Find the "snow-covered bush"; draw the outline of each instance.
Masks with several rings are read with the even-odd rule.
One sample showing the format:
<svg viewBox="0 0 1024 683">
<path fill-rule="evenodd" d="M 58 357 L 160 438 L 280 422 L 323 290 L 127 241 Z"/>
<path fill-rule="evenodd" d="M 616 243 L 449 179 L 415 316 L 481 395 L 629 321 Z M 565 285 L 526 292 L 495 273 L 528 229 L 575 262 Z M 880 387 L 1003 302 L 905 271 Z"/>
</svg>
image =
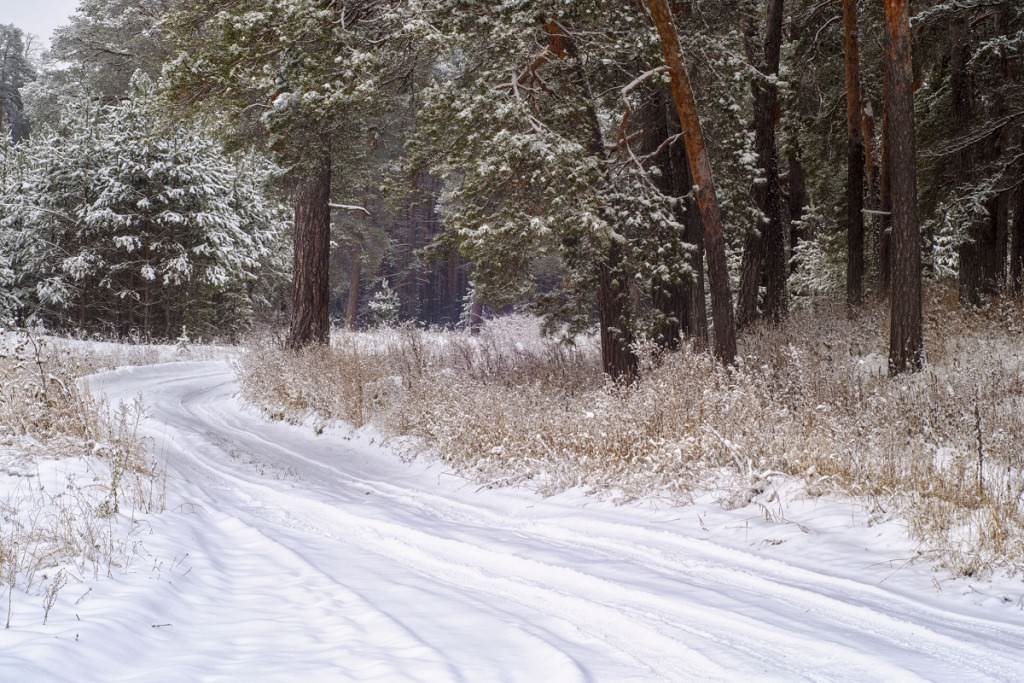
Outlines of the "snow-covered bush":
<svg viewBox="0 0 1024 683">
<path fill-rule="evenodd" d="M 790 290 L 795 300 L 799 301 L 801 297 L 812 297 L 833 294 L 844 291 L 846 273 L 845 234 L 830 223 L 818 207 L 812 205 L 807 207 L 798 227 L 801 233 L 808 236 L 797 244 L 792 257 L 795 268 L 789 279 Z"/>
</svg>

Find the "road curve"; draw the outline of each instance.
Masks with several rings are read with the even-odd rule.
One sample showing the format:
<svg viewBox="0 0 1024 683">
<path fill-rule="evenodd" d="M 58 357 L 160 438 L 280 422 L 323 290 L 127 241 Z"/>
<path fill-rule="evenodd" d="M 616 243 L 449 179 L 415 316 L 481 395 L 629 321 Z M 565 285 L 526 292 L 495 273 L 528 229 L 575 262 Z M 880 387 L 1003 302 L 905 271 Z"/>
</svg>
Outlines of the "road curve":
<svg viewBox="0 0 1024 683">
<path fill-rule="evenodd" d="M 251 680 L 570 681 L 1018 681 L 1024 678 L 1024 612 L 998 606 L 987 609 L 935 593 L 923 579 L 881 581 L 887 573 L 840 565 L 850 557 L 787 555 L 693 526 L 696 513 L 638 507 L 617 508 L 572 495 L 543 499 L 520 490 L 481 491 L 436 466 L 404 463 L 384 447 L 333 432 L 318 437 L 311 429 L 269 422 L 239 401 L 233 369 L 225 362 L 168 364 L 123 370 L 94 378 L 91 386 L 116 402 L 141 395 L 148 409 L 143 427 L 157 456 L 166 462 L 177 514 L 188 512 L 189 571 L 155 601 L 173 624 L 112 666 L 110 680 L 175 680 L 183 665 L 193 680 Z"/>
</svg>

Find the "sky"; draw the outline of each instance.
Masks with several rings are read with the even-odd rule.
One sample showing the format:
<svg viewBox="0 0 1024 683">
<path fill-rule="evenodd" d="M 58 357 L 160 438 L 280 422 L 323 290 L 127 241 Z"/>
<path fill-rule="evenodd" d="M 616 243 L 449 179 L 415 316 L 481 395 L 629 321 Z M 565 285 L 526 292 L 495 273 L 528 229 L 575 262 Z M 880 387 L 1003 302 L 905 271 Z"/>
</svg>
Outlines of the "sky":
<svg viewBox="0 0 1024 683">
<path fill-rule="evenodd" d="M 0 0 L 0 24 L 13 24 L 27 32 L 39 36 L 48 45 L 51 32 L 58 26 L 64 24 L 77 6 L 79 0 Z"/>
</svg>

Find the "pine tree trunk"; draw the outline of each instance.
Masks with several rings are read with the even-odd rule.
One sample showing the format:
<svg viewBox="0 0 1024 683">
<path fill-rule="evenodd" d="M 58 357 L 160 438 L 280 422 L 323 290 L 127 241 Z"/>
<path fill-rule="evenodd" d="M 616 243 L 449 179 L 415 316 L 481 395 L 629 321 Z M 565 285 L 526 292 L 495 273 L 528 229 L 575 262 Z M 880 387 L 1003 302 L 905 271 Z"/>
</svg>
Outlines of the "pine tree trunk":
<svg viewBox="0 0 1024 683">
<path fill-rule="evenodd" d="M 483 324 L 483 303 L 475 294 L 469 312 L 469 327 L 471 335 L 476 336 L 480 334 Z"/>
<path fill-rule="evenodd" d="M 862 109 L 859 60 L 857 0 L 843 0 L 844 50 L 844 70 L 847 95 L 847 184 L 846 189 L 847 211 L 847 300 L 850 305 L 859 305 L 863 298 L 864 252 L 864 220 L 863 207 L 865 154 L 861 126 Z"/>
<path fill-rule="evenodd" d="M 626 283 L 623 272 L 623 257 L 619 245 L 612 239 L 604 262 L 598 265 L 598 304 L 603 366 L 604 371 L 614 379 L 632 380 L 636 375 L 638 368 L 638 360 L 632 349 L 633 334 Z M 602 132 L 593 94 L 586 74 L 582 69 L 576 44 L 572 38 L 557 21 L 544 18 L 543 24 L 549 38 L 548 54 L 559 59 L 567 56 L 575 61 L 575 75 L 579 86 L 582 90 L 586 121 L 590 133 L 589 153 L 596 158 L 604 160 L 607 156 Z"/>
<path fill-rule="evenodd" d="M 660 38 L 665 62 L 669 69 L 673 96 L 680 121 L 692 178 L 696 187 L 696 199 L 702 220 L 710 283 L 715 340 L 715 353 L 722 362 L 732 365 L 736 356 L 736 334 L 720 209 L 716 194 L 712 171 L 689 78 L 680 48 L 678 35 L 666 0 L 645 0 Z"/>
<path fill-rule="evenodd" d="M 652 303 L 664 319 L 655 333 L 655 340 L 662 348 L 677 349 L 683 336 L 690 338 L 696 349 L 705 349 L 707 344 L 707 327 L 703 291 L 703 256 L 701 248 L 700 221 L 689 195 L 692 185 L 685 149 L 681 140 L 666 144 L 670 138 L 679 134 L 679 120 L 667 89 L 659 88 L 646 100 L 636 116 L 643 128 L 639 152 L 645 157 L 653 155 L 652 162 L 658 173 L 651 175 L 650 180 L 664 195 L 680 199 L 676 217 L 684 227 L 679 238 L 692 249 L 686 258 L 693 277 L 680 282 L 652 282 Z"/>
<path fill-rule="evenodd" d="M 459 296 L 460 285 L 459 274 L 459 252 L 454 248 L 449 251 L 447 258 L 445 301 L 446 316 L 449 320 L 451 324 L 458 324 L 462 308 Z"/>
<path fill-rule="evenodd" d="M 964 126 L 972 126 L 974 117 L 974 95 L 967 64 L 970 49 L 969 24 L 967 18 L 953 19 L 950 25 L 949 56 L 950 86 L 954 119 Z M 981 304 L 984 278 L 982 261 L 983 245 L 988 229 L 984 220 L 977 220 L 968 225 L 966 238 L 958 250 L 959 261 L 958 282 L 961 303 L 966 306 L 977 306 Z M 967 146 L 955 155 L 953 174 L 955 182 L 960 182 L 971 174 L 975 161 L 975 150 Z"/>
<path fill-rule="evenodd" d="M 892 196 L 890 158 L 891 154 L 891 126 L 888 116 L 888 106 L 884 104 L 890 99 L 890 75 L 888 69 L 883 69 L 883 105 L 881 147 L 879 177 L 879 208 L 881 212 L 879 219 L 878 257 L 879 261 L 879 290 L 882 295 L 889 293 L 891 279 L 891 264 Z"/>
<path fill-rule="evenodd" d="M 765 316 L 777 323 L 786 313 L 786 276 L 784 234 L 782 226 L 776 134 L 776 111 L 778 104 L 777 88 L 773 82 L 766 82 L 760 73 L 753 78 L 755 148 L 761 168 L 762 183 L 757 184 L 753 191 L 755 202 L 765 219 L 756 232 L 749 235 L 745 244 L 740 287 L 737 300 L 737 327 L 742 328 L 758 318 L 758 297 L 763 275 L 767 285 L 764 306 Z M 778 76 L 781 52 L 783 0 L 769 0 L 763 52 L 763 65 L 757 57 L 751 37 L 753 30 L 747 30 L 746 49 L 750 63 L 760 65 L 759 70 L 771 77 Z"/>
<path fill-rule="evenodd" d="M 763 129 L 763 147 L 766 154 L 762 162 L 767 182 L 765 186 L 762 210 L 768 218 L 765 236 L 766 295 L 763 308 L 765 317 L 773 323 L 779 323 L 787 315 L 787 282 L 788 270 L 786 265 L 785 234 L 783 227 L 776 133 L 779 106 L 777 88 L 772 82 L 762 89 L 766 92 L 765 104 L 758 121 L 758 127 Z M 768 6 L 765 51 L 768 73 L 778 76 L 781 54 L 784 0 L 769 0 Z"/>
<path fill-rule="evenodd" d="M 886 67 L 890 70 L 890 97 L 886 104 L 892 133 L 890 137 L 890 156 L 893 214 L 892 254 L 893 258 L 891 297 L 889 371 L 892 375 L 920 369 L 923 364 L 921 258 L 920 232 L 917 220 L 917 189 L 912 52 L 908 0 L 885 0 L 886 21 L 888 38 Z"/>
<path fill-rule="evenodd" d="M 297 349 L 316 344 L 324 345 L 329 343 L 329 291 L 330 217 L 331 159 L 325 154 L 316 160 L 316 166 L 301 182 L 295 195 L 294 228 L 293 292 L 288 347 Z"/>
<path fill-rule="evenodd" d="M 684 197 L 681 207 L 684 229 L 683 240 L 690 248 L 688 264 L 693 275 L 692 279 L 681 286 L 679 293 L 686 301 L 678 306 L 680 311 L 685 310 L 686 317 L 682 321 L 682 330 L 696 351 L 702 351 L 708 348 L 708 327 L 705 294 L 703 229 L 699 212 L 692 195 L 693 184 L 685 145 L 680 139 L 668 147 L 669 175 L 668 190 L 673 197 Z M 668 137 L 682 134 L 679 119 L 670 94 L 665 92 L 663 113 Z"/>
</svg>

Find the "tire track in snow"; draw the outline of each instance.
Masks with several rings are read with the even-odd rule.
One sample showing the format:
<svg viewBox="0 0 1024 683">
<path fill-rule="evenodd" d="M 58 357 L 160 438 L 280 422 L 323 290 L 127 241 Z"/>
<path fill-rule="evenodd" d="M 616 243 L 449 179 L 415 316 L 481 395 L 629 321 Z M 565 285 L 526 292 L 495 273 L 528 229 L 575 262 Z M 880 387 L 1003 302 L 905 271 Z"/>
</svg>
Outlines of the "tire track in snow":
<svg viewBox="0 0 1024 683">
<path fill-rule="evenodd" d="M 397 564 L 450 591 L 472 589 L 476 606 L 500 613 L 490 596 L 517 608 L 506 617 L 534 612 L 540 620 L 558 623 L 559 640 L 569 628 L 618 650 L 652 675 L 668 680 L 735 678 L 738 673 L 783 672 L 811 680 L 909 680 L 917 677 L 898 657 L 902 653 L 914 667 L 933 663 L 936 677 L 961 681 L 967 671 L 990 680 L 1014 680 L 1023 660 L 999 661 L 1004 654 L 979 645 L 986 634 L 1005 643 L 1007 633 L 1024 634 L 1020 626 L 993 623 L 914 602 L 909 596 L 666 531 L 597 519 L 578 509 L 569 514 L 564 506 L 550 505 L 557 522 L 519 519 L 485 504 L 468 503 L 431 491 L 427 480 L 409 488 L 360 475 L 299 451 L 323 449 L 323 442 L 293 429 L 287 444 L 272 440 L 287 428 L 267 425 L 231 405 L 232 376 L 222 363 L 148 369 L 162 383 L 147 400 L 170 431 L 163 434 L 196 475 L 203 471 L 214 475 L 204 486 L 246 491 L 252 502 L 247 521 L 268 540 L 303 558 L 302 541 L 281 531 L 297 530 L 317 538 L 349 543 Z M 231 456 L 239 443 L 278 466 L 288 463 L 330 474 L 326 482 L 299 477 L 299 482 L 256 479 Z M 738 609 L 737 601 L 720 598 L 737 592 L 759 596 L 780 612 Z M 604 565 L 636 567 L 636 581 L 622 581 L 622 574 L 597 574 Z M 886 642 L 896 656 L 886 659 L 864 649 L 864 643 Z M 147 369 L 130 374 L 127 388 L 112 384 L 122 393 L 146 381 Z M 656 590 L 674 582 L 687 587 L 688 593 L 665 596 Z M 570 654 L 562 652 L 583 680 L 591 677 Z M 807 619 L 823 628 L 814 639 L 800 619 Z M 542 559 L 569 556 L 581 569 Z M 415 526 L 415 520 L 430 520 L 430 533 Z M 955 637 L 958 633 L 976 635 L 972 643 Z M 538 636 L 538 642 L 558 651 L 564 642 L 554 646 Z M 373 491 L 372 506 L 364 500 L 367 490 Z M 853 636 L 850 644 L 828 640 Z M 725 661 L 743 667 L 729 670 Z"/>
<path fill-rule="evenodd" d="M 227 413 L 221 401 L 212 401 L 207 414 L 217 416 L 219 424 L 240 439 L 258 439 L 265 446 L 352 480 L 361 488 L 372 488 L 375 494 L 434 515 L 447 508 L 449 520 L 479 525 L 482 517 L 488 529 L 501 528 L 560 542 L 577 550 L 602 551 L 608 559 L 633 561 L 640 566 L 656 567 L 672 578 L 679 578 L 680 568 L 685 568 L 686 580 L 709 590 L 728 591 L 743 590 L 752 595 L 772 594 L 778 601 L 797 606 L 803 612 L 859 632 L 964 669 L 972 669 L 1003 680 L 1013 680 L 1017 674 L 1016 665 L 1008 667 L 988 660 L 984 649 L 964 643 L 953 635 L 923 628 L 921 622 L 891 615 L 898 610 L 929 617 L 933 622 L 946 624 L 964 620 L 960 615 L 915 603 L 878 587 L 816 573 L 699 540 L 682 538 L 675 534 L 619 525 L 628 535 L 649 537 L 658 534 L 677 547 L 670 553 L 648 545 L 628 544 L 594 534 L 593 522 L 590 529 L 578 531 L 551 524 L 527 523 L 442 496 L 415 491 L 415 495 L 385 482 L 353 477 L 341 469 L 309 458 L 241 427 L 244 416 Z M 989 626 L 970 618 L 961 631 L 1003 638 L 1014 632 L 1024 643 L 1024 628 L 1004 624 Z M 726 635 L 739 627 L 734 619 L 718 619 L 718 628 L 712 628 L 707 612 L 722 611 L 705 606 L 704 629 L 715 632 L 721 642 L 733 642 Z M 764 634 L 763 623 L 749 622 L 743 630 L 753 637 L 771 640 L 771 634 Z M 695 561 L 693 555 L 705 555 L 711 554 L 744 565 L 743 569 L 717 562 Z M 752 573 L 752 563 L 771 579 Z M 604 529 L 616 526 L 604 523 Z"/>
</svg>

